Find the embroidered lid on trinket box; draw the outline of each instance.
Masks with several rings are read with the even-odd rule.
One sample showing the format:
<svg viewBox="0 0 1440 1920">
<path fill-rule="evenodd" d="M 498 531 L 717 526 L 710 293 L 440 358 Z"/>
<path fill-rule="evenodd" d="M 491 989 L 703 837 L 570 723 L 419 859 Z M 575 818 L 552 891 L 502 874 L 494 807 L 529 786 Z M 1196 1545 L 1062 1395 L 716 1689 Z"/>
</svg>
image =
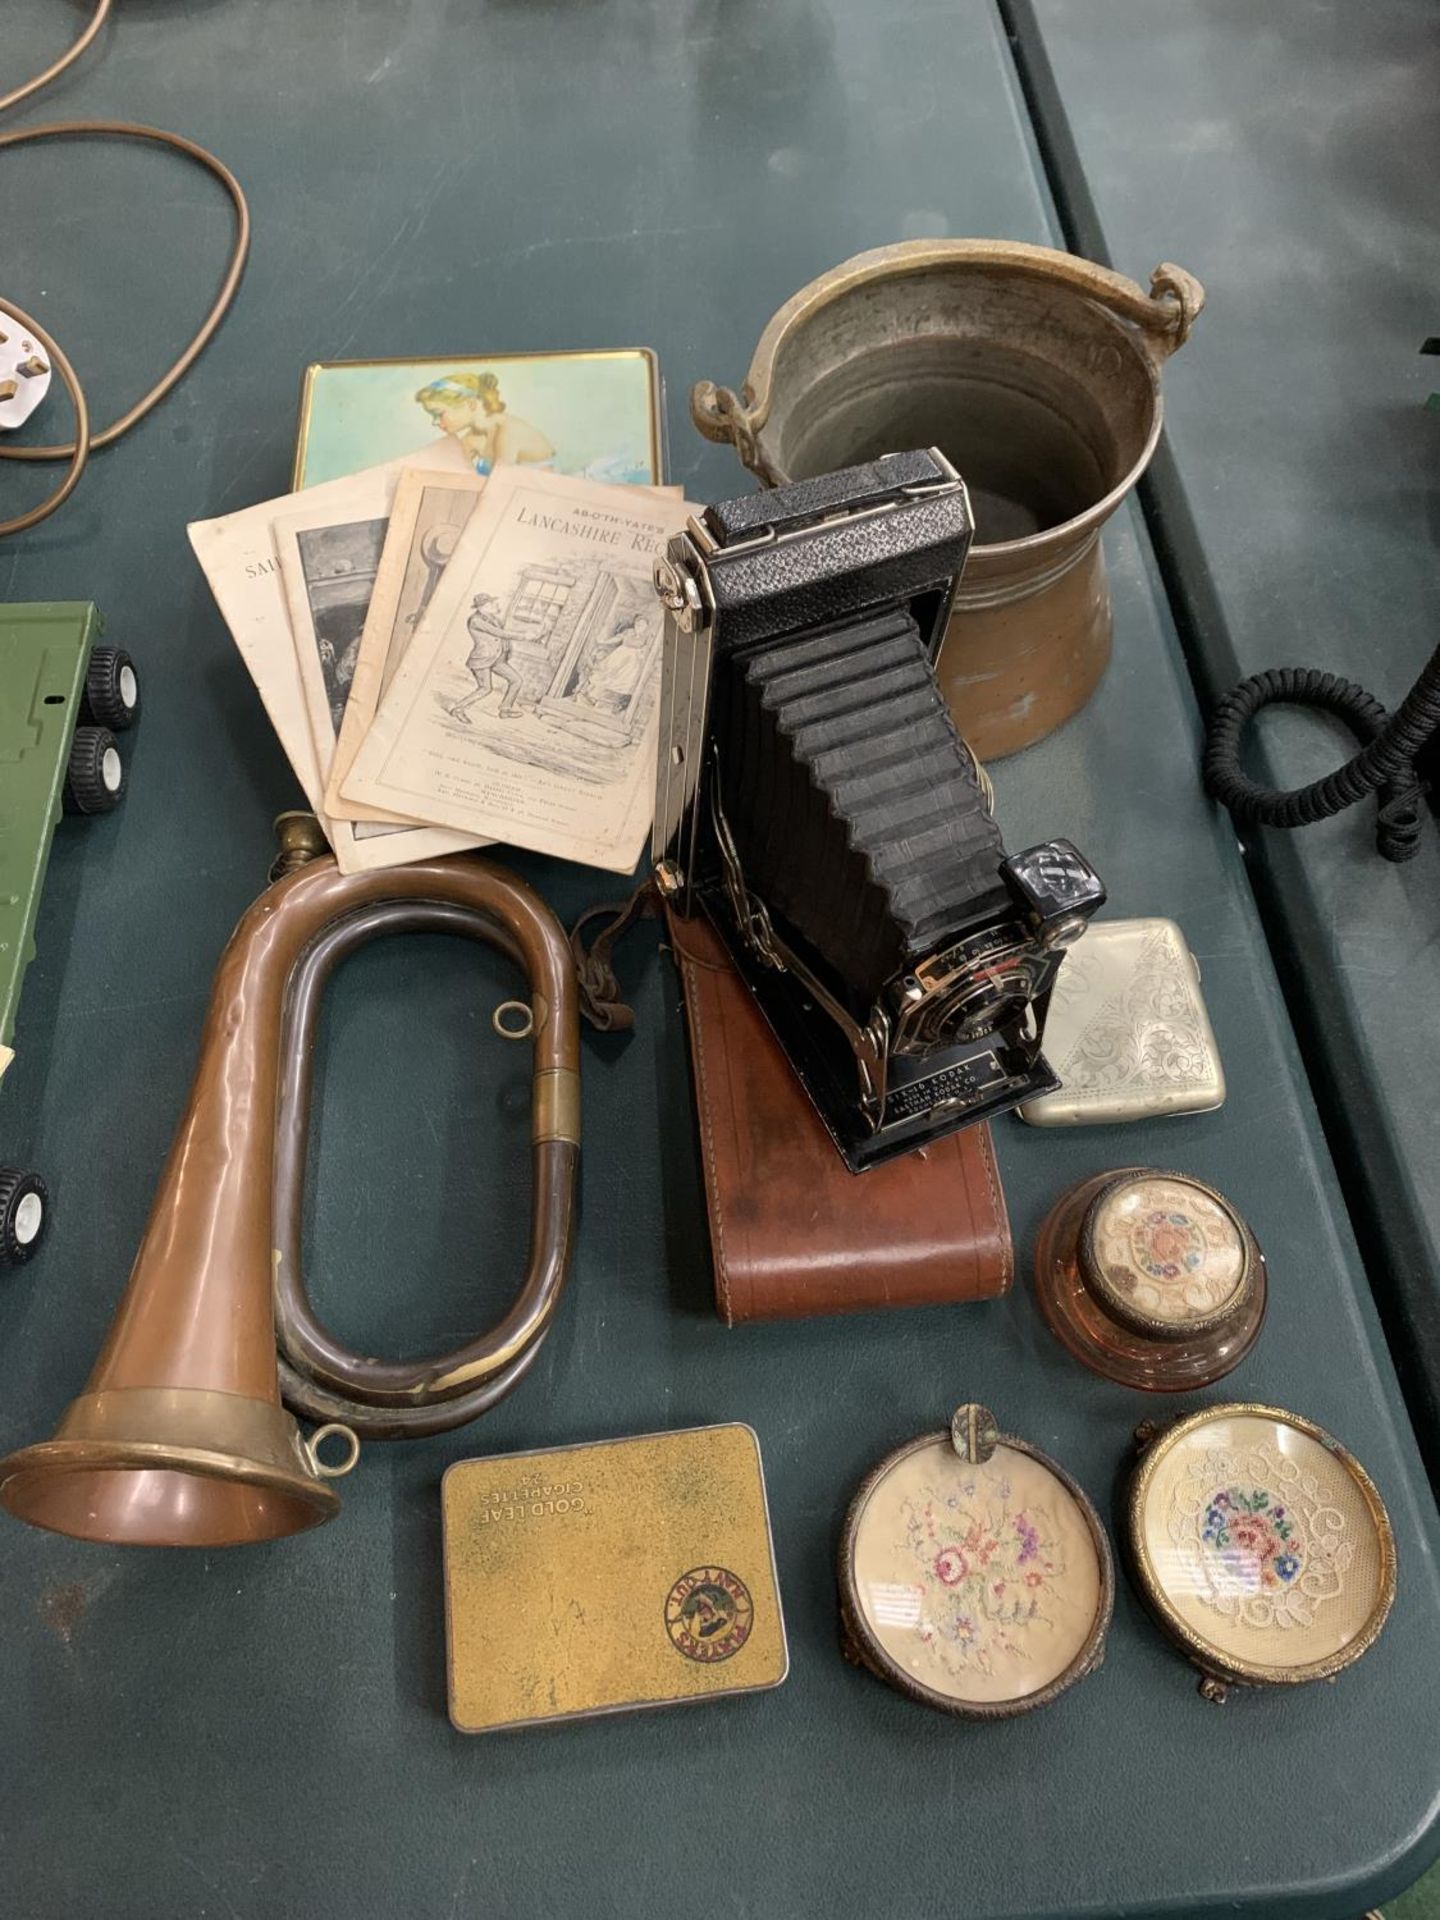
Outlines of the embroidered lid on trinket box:
<svg viewBox="0 0 1440 1920">
<path fill-rule="evenodd" d="M 1003 1717 L 1046 1704 L 1098 1665 L 1113 1603 L 1113 1570 L 1108 1541 L 1090 1501 L 1065 1471 L 1027 1443 L 998 1433 L 987 1409 L 969 1405 L 956 1411 L 950 1433 L 921 1436 L 880 1462 L 863 1483 L 850 1507 L 840 1551 L 839 1578 L 846 1654 L 915 1700 L 973 1718 Z"/>
<path fill-rule="evenodd" d="M 1233 1369 L 1253 1345 L 1264 1317 L 1267 1284 L 1264 1258 L 1249 1226 L 1228 1199 L 1189 1175 L 1144 1168 L 1129 1168 L 1094 1176 L 1063 1193 L 1042 1225 L 1036 1252 L 1037 1295 L 1048 1323 L 1074 1355 L 1106 1377 L 1151 1391 L 1180 1391 L 1211 1383 Z"/>
<path fill-rule="evenodd" d="M 1116 1181 L 1101 1192 L 1086 1213 L 1078 1251 L 1088 1283 L 1118 1320 L 1159 1337 L 1178 1337 L 1203 1331 L 1230 1315 L 1239 1304 L 1251 1274 L 1247 1228 L 1218 1194 L 1183 1176 L 1142 1171 Z"/>
<path fill-rule="evenodd" d="M 1294 1684 L 1331 1677 L 1360 1657 L 1375 1640 L 1388 1614 L 1395 1592 L 1395 1548 L 1387 1511 L 1364 1469 L 1326 1432 L 1300 1416 L 1262 1405 L 1236 1404 L 1204 1409 L 1148 1442 L 1132 1487 L 1129 1515 L 1130 1547 L 1138 1584 L 1158 1621 L 1206 1677 L 1201 1691 L 1223 1700 L 1227 1684 Z"/>
</svg>

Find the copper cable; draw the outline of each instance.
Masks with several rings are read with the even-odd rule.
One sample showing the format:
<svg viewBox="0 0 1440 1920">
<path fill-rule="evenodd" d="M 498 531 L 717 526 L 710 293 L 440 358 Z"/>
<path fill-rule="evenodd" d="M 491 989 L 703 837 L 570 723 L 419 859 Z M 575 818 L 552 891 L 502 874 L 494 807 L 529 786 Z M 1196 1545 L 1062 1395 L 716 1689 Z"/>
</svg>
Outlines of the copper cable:
<svg viewBox="0 0 1440 1920">
<path fill-rule="evenodd" d="M 76 436 L 72 441 L 29 446 L 0 446 L 0 459 L 33 462 L 68 460 L 71 466 L 62 484 L 37 507 L 0 524 L 0 537 L 28 529 L 54 512 L 70 495 L 82 474 L 90 452 L 113 445 L 156 406 L 190 370 L 226 316 L 242 278 L 250 244 L 251 221 L 248 203 L 237 179 L 218 157 L 183 135 L 136 123 L 97 119 L 74 119 L 0 134 L 0 150 L 38 141 L 71 138 L 109 138 L 145 140 L 176 151 L 205 168 L 222 184 L 231 200 L 235 215 L 234 239 L 220 286 L 205 319 L 180 356 L 128 410 L 102 431 L 91 434 L 83 393 L 73 368 L 47 333 L 24 312 L 0 301 L 0 308 L 32 330 L 54 358 L 77 410 Z M 34 80 L 0 98 L 0 113 L 33 95 L 63 72 L 92 42 L 110 11 L 112 0 L 102 0 L 88 28 L 65 55 Z"/>
<path fill-rule="evenodd" d="M 113 0 L 98 0 L 91 19 L 65 53 L 39 74 L 19 87 L 0 97 L 0 113 L 12 108 L 38 93 L 55 80 L 84 54 L 99 34 L 112 10 Z"/>
<path fill-rule="evenodd" d="M 220 288 L 204 321 L 180 357 L 150 389 L 115 422 L 91 438 L 91 448 L 98 451 L 110 445 L 145 417 L 188 371 L 213 336 L 229 308 L 242 277 L 250 243 L 251 225 L 248 203 L 236 177 L 215 155 L 180 134 L 135 123 L 104 120 L 71 120 L 0 134 L 0 150 L 45 139 L 87 137 L 144 139 L 182 153 L 210 171 L 225 188 L 233 204 L 236 218 L 235 237 Z M 73 456 L 74 442 L 0 449 L 0 458 L 31 461 L 51 461 Z"/>
</svg>

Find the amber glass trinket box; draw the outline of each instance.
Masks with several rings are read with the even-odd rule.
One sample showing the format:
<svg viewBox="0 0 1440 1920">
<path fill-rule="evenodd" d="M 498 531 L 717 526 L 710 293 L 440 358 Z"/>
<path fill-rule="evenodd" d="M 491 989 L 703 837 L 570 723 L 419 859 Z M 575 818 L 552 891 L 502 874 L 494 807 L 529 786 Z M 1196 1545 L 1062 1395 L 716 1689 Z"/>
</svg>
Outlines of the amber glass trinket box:
<svg viewBox="0 0 1440 1920">
<path fill-rule="evenodd" d="M 1266 1261 L 1247 1223 L 1228 1199 L 1192 1176 L 1146 1168 L 1126 1168 L 1093 1176 L 1063 1193 L 1041 1226 L 1035 1256 L 1036 1291 L 1044 1318 L 1069 1351 L 1091 1369 L 1122 1384 L 1149 1391 L 1185 1391 L 1209 1384 L 1233 1370 L 1254 1345 L 1264 1318 L 1267 1289 Z"/>
</svg>

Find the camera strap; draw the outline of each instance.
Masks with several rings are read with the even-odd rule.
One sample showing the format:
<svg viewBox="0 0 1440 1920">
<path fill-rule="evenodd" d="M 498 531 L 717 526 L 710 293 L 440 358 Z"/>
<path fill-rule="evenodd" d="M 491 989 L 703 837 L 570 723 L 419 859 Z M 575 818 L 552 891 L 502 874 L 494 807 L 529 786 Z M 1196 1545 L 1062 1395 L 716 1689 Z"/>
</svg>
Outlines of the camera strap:
<svg viewBox="0 0 1440 1920">
<path fill-rule="evenodd" d="M 653 879 L 645 879 L 625 902 L 598 903 L 585 911 L 574 924 L 569 936 L 580 992 L 581 1013 L 592 1026 L 602 1032 L 627 1032 L 635 1027 L 635 1011 L 623 1000 L 613 961 L 614 949 L 629 929 L 643 919 L 661 917 L 661 900 Z M 606 923 L 587 947 L 585 929 L 594 922 Z"/>
</svg>

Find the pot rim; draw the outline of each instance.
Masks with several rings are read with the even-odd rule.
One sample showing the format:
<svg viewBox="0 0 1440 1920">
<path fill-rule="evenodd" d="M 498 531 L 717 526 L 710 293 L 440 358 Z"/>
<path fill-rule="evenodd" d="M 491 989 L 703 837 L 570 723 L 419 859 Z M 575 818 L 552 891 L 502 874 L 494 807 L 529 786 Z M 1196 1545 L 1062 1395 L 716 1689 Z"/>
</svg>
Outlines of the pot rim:
<svg viewBox="0 0 1440 1920">
<path fill-rule="evenodd" d="M 1053 545 L 1088 536 L 1110 517 L 1150 464 L 1163 427 L 1163 405 L 1158 364 L 1183 341 L 1192 318 L 1182 297 L 1154 298 L 1126 277 L 1067 252 L 1020 241 L 957 239 L 907 240 L 857 254 L 804 285 L 770 318 L 755 347 L 742 392 L 749 430 L 758 439 L 771 417 L 776 360 L 789 337 L 830 305 L 875 280 L 928 271 L 936 267 L 961 267 L 982 273 L 1038 280 L 1064 287 L 1089 302 L 1147 374 L 1154 403 L 1150 430 L 1135 463 L 1107 493 L 1073 518 L 1019 539 L 973 545 L 967 573 L 983 560 L 1022 560 Z M 1179 270 L 1158 268 L 1151 285 L 1161 286 L 1163 276 Z M 774 468 L 781 483 L 790 476 Z"/>
</svg>

